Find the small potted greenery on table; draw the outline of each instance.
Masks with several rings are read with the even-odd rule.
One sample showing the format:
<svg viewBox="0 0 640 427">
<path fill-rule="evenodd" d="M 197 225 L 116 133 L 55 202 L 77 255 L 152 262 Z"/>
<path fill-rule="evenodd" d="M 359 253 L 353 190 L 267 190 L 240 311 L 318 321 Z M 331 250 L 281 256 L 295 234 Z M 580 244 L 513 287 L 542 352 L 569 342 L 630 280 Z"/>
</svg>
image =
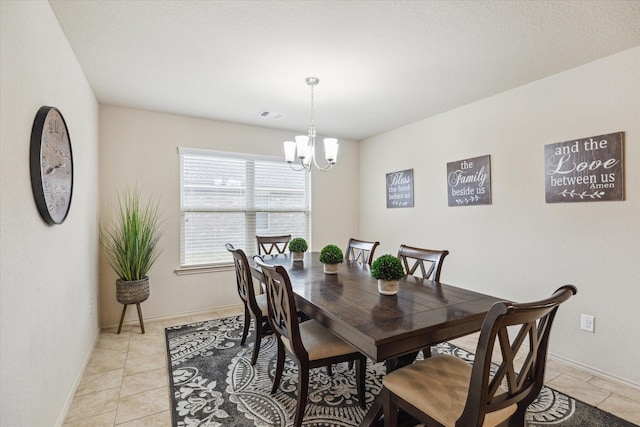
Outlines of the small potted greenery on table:
<svg viewBox="0 0 640 427">
<path fill-rule="evenodd" d="M 396 257 L 390 254 L 385 254 L 374 260 L 371 266 L 371 271 L 372 277 L 378 279 L 378 288 L 380 294 L 387 295 L 395 295 L 398 291 L 398 280 L 404 277 L 405 275 L 401 261 Z"/>
<path fill-rule="evenodd" d="M 289 249 L 292 254 L 293 261 L 302 261 L 304 257 L 304 252 L 308 251 L 308 245 L 305 239 L 300 237 L 297 237 L 292 239 L 289 243 Z"/>
<path fill-rule="evenodd" d="M 338 246 L 330 244 L 326 246 L 321 250 L 320 254 L 319 259 L 323 264 L 323 269 L 325 274 L 338 274 L 338 265 L 344 261 L 344 256 L 342 250 Z"/>
</svg>

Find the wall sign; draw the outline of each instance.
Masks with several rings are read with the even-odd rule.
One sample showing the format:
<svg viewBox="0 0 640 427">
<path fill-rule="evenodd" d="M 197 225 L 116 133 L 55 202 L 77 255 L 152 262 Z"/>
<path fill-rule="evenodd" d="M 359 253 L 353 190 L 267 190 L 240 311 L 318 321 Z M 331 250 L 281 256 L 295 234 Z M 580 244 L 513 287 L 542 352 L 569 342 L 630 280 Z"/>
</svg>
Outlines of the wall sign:
<svg viewBox="0 0 640 427">
<path fill-rule="evenodd" d="M 453 206 L 484 205 L 491 204 L 491 184 L 490 161 L 490 155 L 483 156 L 447 163 L 448 205 Z"/>
<path fill-rule="evenodd" d="M 546 203 L 584 202 L 601 201 L 624 200 L 624 174 L 623 147 L 624 131 L 610 134 L 590 137 L 583 139 L 545 145 L 544 149 L 545 157 L 545 175 Z"/>
<path fill-rule="evenodd" d="M 413 174 L 413 169 L 395 172 L 386 174 L 386 190 L 387 208 L 401 208 L 414 207 Z"/>
</svg>

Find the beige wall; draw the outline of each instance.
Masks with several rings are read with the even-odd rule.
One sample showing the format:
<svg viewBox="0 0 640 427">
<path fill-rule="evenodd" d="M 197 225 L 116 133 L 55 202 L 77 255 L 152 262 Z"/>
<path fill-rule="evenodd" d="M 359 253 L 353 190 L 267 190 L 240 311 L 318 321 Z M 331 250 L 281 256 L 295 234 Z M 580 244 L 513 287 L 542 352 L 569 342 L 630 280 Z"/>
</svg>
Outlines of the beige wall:
<svg viewBox="0 0 640 427">
<path fill-rule="evenodd" d="M 547 296 L 561 284 L 572 283 L 579 288 L 579 294 L 560 309 L 552 337 L 552 354 L 640 386 L 640 222 L 640 51 L 639 47 L 360 142 L 360 232 L 381 241 L 377 254 L 396 253 L 401 242 L 421 247 L 449 249 L 451 253 L 445 262 L 441 281 L 515 300 L 529 300 Z M 625 152 L 626 200 L 615 202 L 545 204 L 544 145 L 618 131 L 626 132 Z M 488 206 L 447 207 L 446 162 L 491 154 L 493 204 Z M 385 173 L 412 168 L 415 176 L 415 209 L 385 209 Z M 579 330 L 581 312 L 596 316 L 596 332 L 592 334 Z"/>
<path fill-rule="evenodd" d="M 60 425 L 98 333 L 98 241 L 97 236 L 98 208 L 98 104 L 70 47 L 48 3 L 44 1 L 1 1 L 0 6 L 0 142 L 1 146 L 0 163 L 1 200 L 0 205 L 0 417 L 2 426 L 43 426 Z M 40 218 L 32 194 L 29 169 L 29 149 L 31 129 L 36 112 L 43 104 L 60 108 L 68 126 L 74 157 L 74 190 L 69 215 L 62 225 L 48 226 Z"/>
<path fill-rule="evenodd" d="M 178 146 L 283 157 L 282 141 L 291 138 L 292 133 L 268 129 L 109 106 L 100 106 L 100 194 L 101 216 L 109 214 L 120 190 L 138 185 L 146 193 L 160 197 L 161 209 L 165 218 L 165 232 L 162 242 L 163 252 L 158 263 L 151 271 L 151 296 L 142 306 L 145 318 L 149 319 L 208 310 L 239 304 L 233 271 L 176 276 L 174 272 L 180 261 L 179 161 Z M 312 249 L 317 250 L 329 242 L 345 247 L 349 237 L 357 233 L 358 171 L 358 147 L 356 142 L 341 140 L 340 145 L 339 162 L 330 173 L 314 172 L 312 178 Z M 101 325 L 112 325 L 118 322 L 121 309 L 115 298 L 115 275 L 106 265 L 101 264 Z M 137 321 L 135 310 L 128 310 L 127 321 Z"/>
</svg>

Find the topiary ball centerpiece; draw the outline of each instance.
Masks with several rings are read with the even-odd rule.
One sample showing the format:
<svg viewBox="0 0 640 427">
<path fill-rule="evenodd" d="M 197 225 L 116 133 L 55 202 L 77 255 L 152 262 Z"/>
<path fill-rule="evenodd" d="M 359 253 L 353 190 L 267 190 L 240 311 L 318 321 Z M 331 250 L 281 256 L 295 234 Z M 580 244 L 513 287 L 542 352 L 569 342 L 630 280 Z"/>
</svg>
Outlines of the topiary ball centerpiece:
<svg viewBox="0 0 640 427">
<path fill-rule="evenodd" d="M 305 239 L 300 237 L 297 237 L 292 239 L 289 243 L 289 249 L 292 254 L 293 261 L 302 261 L 304 257 L 304 252 L 308 251 L 308 245 Z"/>
<path fill-rule="evenodd" d="M 344 255 L 341 249 L 335 245 L 331 244 L 326 246 L 321 250 L 319 259 L 324 265 L 324 272 L 327 274 L 337 274 L 338 270 L 338 264 L 344 262 Z"/>
<path fill-rule="evenodd" d="M 381 294 L 386 295 L 395 295 L 398 290 L 398 280 L 402 279 L 405 275 L 401 261 L 396 257 L 390 254 L 385 254 L 374 260 L 371 266 L 371 271 L 372 277 L 378 279 L 378 289 Z"/>
</svg>

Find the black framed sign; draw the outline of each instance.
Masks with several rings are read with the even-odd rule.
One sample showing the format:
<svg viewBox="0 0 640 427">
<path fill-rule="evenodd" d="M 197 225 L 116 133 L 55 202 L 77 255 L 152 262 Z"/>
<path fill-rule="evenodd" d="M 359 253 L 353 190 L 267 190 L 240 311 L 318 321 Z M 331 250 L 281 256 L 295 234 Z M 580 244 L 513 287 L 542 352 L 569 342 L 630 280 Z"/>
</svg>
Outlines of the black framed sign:
<svg viewBox="0 0 640 427">
<path fill-rule="evenodd" d="M 401 208 L 414 207 L 413 171 L 413 169 L 405 170 L 386 174 L 386 192 L 387 208 Z"/>
<path fill-rule="evenodd" d="M 624 131 L 609 134 L 545 145 L 544 149 L 545 157 L 545 186 L 547 203 L 561 203 L 624 200 L 624 170 L 623 149 Z"/>
<path fill-rule="evenodd" d="M 491 194 L 491 180 L 490 155 L 483 156 L 447 163 L 448 206 L 488 205 L 492 203 Z"/>
</svg>

